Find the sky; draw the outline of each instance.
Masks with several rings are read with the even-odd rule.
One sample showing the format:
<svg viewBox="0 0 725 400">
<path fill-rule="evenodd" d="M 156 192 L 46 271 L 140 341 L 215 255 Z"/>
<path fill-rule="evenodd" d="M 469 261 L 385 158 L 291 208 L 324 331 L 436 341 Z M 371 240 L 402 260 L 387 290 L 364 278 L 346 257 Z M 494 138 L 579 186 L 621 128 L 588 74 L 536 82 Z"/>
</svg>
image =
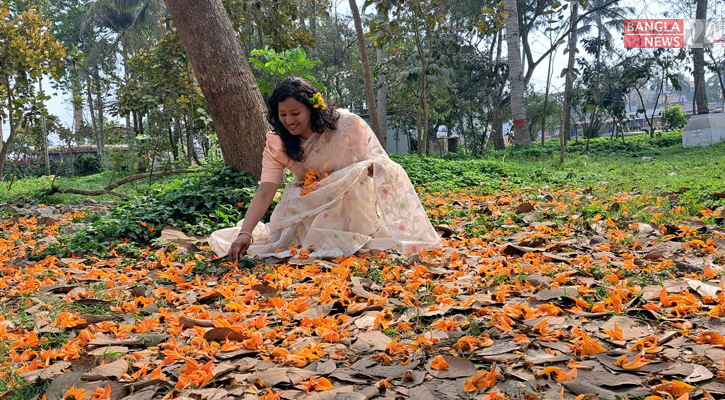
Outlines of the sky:
<svg viewBox="0 0 725 400">
<path fill-rule="evenodd" d="M 664 2 L 664 0 L 646 0 L 642 1 L 628 0 L 623 0 L 619 3 L 623 6 L 630 6 L 635 8 L 635 12 L 632 18 L 692 18 L 688 14 L 688 10 L 678 9 L 676 5 L 680 0 Z M 51 98 L 46 104 L 51 114 L 58 116 L 63 125 L 70 128 L 73 123 L 73 116 L 69 93 L 65 94 L 51 88 L 50 80 L 46 77 L 42 84 Z M 564 46 L 560 46 L 553 58 L 552 79 L 550 92 L 558 92 L 563 90 L 564 78 L 560 77 L 560 73 L 566 66 L 568 55 L 563 53 Z M 548 58 L 535 68 L 531 83 L 535 89 L 544 92 L 547 78 Z M 536 59 L 548 49 L 548 40 L 544 35 L 540 35 L 532 47 L 532 53 Z M 337 5 L 337 10 L 343 14 L 350 14 L 349 3 L 345 0 L 337 0 L 332 3 Z M 617 41 L 616 46 L 623 49 L 622 36 L 618 34 L 614 36 Z M 9 131 L 6 123 L 2 128 L 3 139 L 7 138 Z M 50 140 L 51 144 L 59 144 L 58 138 L 51 136 Z M 713 17 L 725 18 L 722 14 Z M 358 0 L 359 8 L 362 2 Z"/>
</svg>

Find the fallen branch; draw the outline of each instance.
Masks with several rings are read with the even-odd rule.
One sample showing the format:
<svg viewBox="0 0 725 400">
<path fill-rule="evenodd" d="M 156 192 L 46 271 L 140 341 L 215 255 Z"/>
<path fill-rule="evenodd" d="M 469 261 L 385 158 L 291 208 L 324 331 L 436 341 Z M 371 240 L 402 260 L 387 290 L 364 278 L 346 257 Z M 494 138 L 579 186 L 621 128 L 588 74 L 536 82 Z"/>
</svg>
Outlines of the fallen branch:
<svg viewBox="0 0 725 400">
<path fill-rule="evenodd" d="M 76 194 L 88 196 L 98 196 L 106 194 L 118 197 L 124 200 L 129 200 L 131 197 L 125 194 L 114 192 L 113 189 L 131 182 L 148 178 L 153 174 L 155 177 L 160 177 L 172 175 L 194 173 L 204 171 L 200 169 L 186 169 L 184 170 L 177 170 L 165 171 L 155 174 L 153 172 L 133 175 L 112 183 L 101 189 L 95 190 L 88 190 L 69 187 L 60 187 L 51 182 L 51 188 L 45 193 L 48 195 L 52 195 L 56 193 L 63 193 Z"/>
</svg>

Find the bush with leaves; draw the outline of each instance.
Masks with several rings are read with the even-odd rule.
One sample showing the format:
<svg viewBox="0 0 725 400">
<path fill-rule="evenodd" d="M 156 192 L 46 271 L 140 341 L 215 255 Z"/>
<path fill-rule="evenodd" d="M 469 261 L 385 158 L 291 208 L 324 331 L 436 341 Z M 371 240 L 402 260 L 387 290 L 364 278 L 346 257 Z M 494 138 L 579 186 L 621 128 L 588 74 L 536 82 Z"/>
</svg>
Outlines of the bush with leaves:
<svg viewBox="0 0 725 400">
<path fill-rule="evenodd" d="M 98 173 L 103 170 L 101 157 L 97 155 L 81 155 L 76 158 L 73 162 L 74 171 L 75 175 L 80 176 L 84 176 Z"/>
<path fill-rule="evenodd" d="M 267 96 L 271 95 L 277 83 L 285 78 L 295 76 L 303 78 L 311 82 L 323 91 L 326 89 L 315 77 L 311 72 L 320 61 L 308 59 L 305 51 L 300 47 L 280 52 L 278 52 L 266 45 L 264 49 L 260 49 L 252 50 L 249 60 L 255 69 L 259 72 L 257 80 L 258 85 L 263 95 Z"/>
<path fill-rule="evenodd" d="M 684 127 L 687 123 L 687 119 L 686 112 L 682 110 L 679 104 L 669 105 L 661 112 L 661 119 L 665 126 L 665 129 L 676 129 Z"/>
<path fill-rule="evenodd" d="M 182 229 L 188 235 L 207 235 L 215 230 L 231 226 L 243 218 L 247 208 L 257 188 L 257 184 L 249 174 L 238 172 L 227 166 L 216 166 L 196 175 L 186 176 L 162 187 L 157 186 L 145 195 L 136 197 L 105 212 L 92 216 L 85 227 L 71 237 L 61 238 L 61 245 L 54 250 L 55 255 L 97 253 L 106 251 L 121 239 L 127 239 L 137 244 L 146 245 L 159 236 L 164 225 L 171 225 Z M 268 217 L 274 207 L 270 207 Z"/>
</svg>

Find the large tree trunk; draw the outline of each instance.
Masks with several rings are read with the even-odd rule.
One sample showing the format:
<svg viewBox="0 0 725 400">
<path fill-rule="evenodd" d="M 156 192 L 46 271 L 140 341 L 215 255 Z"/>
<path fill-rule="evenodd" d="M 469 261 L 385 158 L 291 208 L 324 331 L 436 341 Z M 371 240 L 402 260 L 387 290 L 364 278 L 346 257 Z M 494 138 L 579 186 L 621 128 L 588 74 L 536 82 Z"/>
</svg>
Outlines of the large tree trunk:
<svg viewBox="0 0 725 400">
<path fill-rule="evenodd" d="M 568 49 L 569 55 L 565 85 L 563 105 L 563 116 L 562 131 L 560 132 L 561 150 L 561 158 L 563 161 L 564 153 L 564 145 L 566 141 L 570 139 L 571 125 L 571 108 L 570 99 L 574 78 L 574 66 L 576 54 L 577 35 L 578 1 L 576 0 L 572 2 L 571 9 L 570 22 L 572 25 L 568 45 Z"/>
<path fill-rule="evenodd" d="M 365 94 L 372 128 L 382 146 L 386 149 L 386 136 L 381 129 L 377 109 L 373 85 L 372 74 L 370 68 L 360 14 L 355 0 L 349 0 L 349 3 L 353 17 L 362 67 Z"/>
<path fill-rule="evenodd" d="M 524 96 L 525 84 L 523 79 L 520 46 L 520 38 L 517 0 L 504 0 L 504 10 L 508 15 L 505 20 L 508 54 L 509 76 L 511 91 L 511 102 L 513 117 L 513 121 L 514 143 L 520 146 L 531 147 L 531 142 L 526 115 L 526 107 L 524 101 Z"/>
<path fill-rule="evenodd" d="M 206 99 L 218 138 L 224 160 L 229 165 L 239 170 L 248 172 L 256 179 L 260 178 L 262 153 L 265 143 L 265 133 L 271 129 L 265 119 L 267 111 L 252 72 L 220 0 L 198 0 L 194 1 L 166 0 L 167 7 L 187 52 L 196 78 Z"/>
<path fill-rule="evenodd" d="M 695 87 L 695 92 L 696 114 L 707 114 L 709 113 L 706 89 L 705 70 L 704 49 L 701 47 L 696 47 L 692 49 L 693 57 L 693 72 Z M 696 0 L 696 13 L 695 18 L 702 21 L 704 23 L 707 17 L 707 0 Z M 699 34 L 704 37 L 705 33 L 705 29 Z"/>
</svg>

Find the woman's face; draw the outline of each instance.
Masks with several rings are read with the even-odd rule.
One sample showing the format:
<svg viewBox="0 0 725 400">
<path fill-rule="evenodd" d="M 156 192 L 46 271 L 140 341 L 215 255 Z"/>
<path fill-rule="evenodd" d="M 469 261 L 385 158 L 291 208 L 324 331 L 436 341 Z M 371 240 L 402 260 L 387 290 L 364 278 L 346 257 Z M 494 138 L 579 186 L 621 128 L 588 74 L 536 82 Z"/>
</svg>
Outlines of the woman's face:
<svg viewBox="0 0 725 400">
<path fill-rule="evenodd" d="M 278 107 L 278 117 L 280 121 L 291 134 L 295 136 L 299 136 L 303 139 L 307 139 L 312 135 L 311 124 L 311 114 L 310 109 L 303 104 L 292 97 L 288 97 L 283 101 L 279 102 Z"/>
</svg>

